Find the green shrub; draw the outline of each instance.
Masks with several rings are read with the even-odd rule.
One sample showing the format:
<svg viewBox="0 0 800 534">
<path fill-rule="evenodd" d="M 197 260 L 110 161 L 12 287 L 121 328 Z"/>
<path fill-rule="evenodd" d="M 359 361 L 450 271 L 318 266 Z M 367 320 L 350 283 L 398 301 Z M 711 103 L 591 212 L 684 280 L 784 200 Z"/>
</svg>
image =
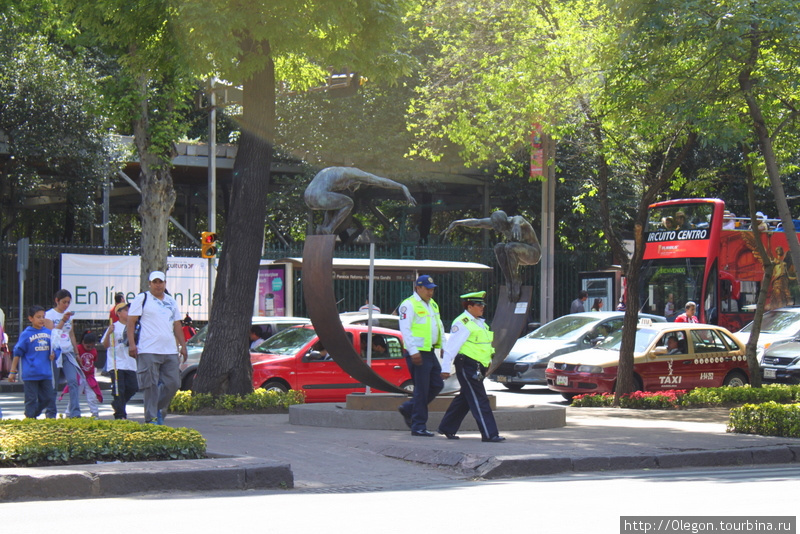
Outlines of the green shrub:
<svg viewBox="0 0 800 534">
<path fill-rule="evenodd" d="M 760 388 L 753 388 L 748 385 L 743 387 L 695 388 L 682 398 L 684 405 L 697 407 L 704 406 L 737 405 L 748 403 L 758 404 L 771 401 L 779 403 L 790 403 L 800 401 L 800 385 L 771 384 Z"/>
<path fill-rule="evenodd" d="M 303 391 L 291 390 L 285 393 L 258 389 L 246 396 L 234 395 L 223 395 L 216 397 L 209 394 L 196 394 L 189 391 L 179 391 L 172 400 L 169 408 L 171 412 L 186 414 L 203 410 L 215 410 L 239 412 L 276 409 L 285 410 L 291 405 L 304 403 L 305 395 Z"/>
<path fill-rule="evenodd" d="M 60 465 L 118 461 L 139 461 L 205 458 L 206 442 L 198 431 L 191 429 L 152 425 L 143 425 L 133 421 L 119 420 L 64 419 L 0 420 L 0 466 Z"/>
<path fill-rule="evenodd" d="M 760 404 L 746 404 L 740 407 L 731 409 L 727 430 L 729 432 L 785 437 L 800 438 L 800 404 L 780 404 L 774 401 L 770 401 Z"/>
<path fill-rule="evenodd" d="M 768 402 L 774 402 L 784 404 L 800 402 L 800 385 L 772 384 L 759 388 L 753 388 L 749 386 L 739 387 L 728 386 L 715 388 L 696 388 L 687 392 L 683 390 L 669 390 L 654 392 L 638 392 L 622 395 L 620 399 L 620 407 L 639 409 L 668 409 L 682 407 L 693 407 L 730 406 L 748 403 L 757 404 Z M 581 395 L 574 397 L 571 405 L 578 407 L 596 407 L 613 406 L 614 394 L 605 393 Z"/>
<path fill-rule="evenodd" d="M 686 394 L 686 390 L 667 390 L 655 392 L 642 392 L 640 391 L 624 394 L 620 398 L 620 407 L 624 408 L 641 409 L 673 409 L 678 407 L 681 403 L 681 397 Z M 613 394 L 604 393 L 602 394 L 595 394 L 581 395 L 574 398 L 571 405 L 578 407 L 608 407 L 613 406 L 614 398 Z"/>
</svg>

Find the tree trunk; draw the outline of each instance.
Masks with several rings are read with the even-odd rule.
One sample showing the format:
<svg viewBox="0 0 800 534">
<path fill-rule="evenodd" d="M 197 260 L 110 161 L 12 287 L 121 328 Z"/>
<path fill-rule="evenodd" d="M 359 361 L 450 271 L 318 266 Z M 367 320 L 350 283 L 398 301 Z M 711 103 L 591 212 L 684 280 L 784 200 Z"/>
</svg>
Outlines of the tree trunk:
<svg viewBox="0 0 800 534">
<path fill-rule="evenodd" d="M 778 212 L 789 247 L 792 260 L 795 266 L 800 266 L 800 242 L 795 231 L 790 209 L 787 201 L 780 175 L 780 171 L 773 145 L 773 140 L 769 133 L 761 107 L 753 92 L 755 81 L 752 74 L 757 66 L 761 43 L 758 28 L 754 27 L 750 35 L 750 52 L 738 77 L 739 85 L 747 105 L 749 114 L 770 182 Z"/>
<path fill-rule="evenodd" d="M 246 394 L 252 391 L 252 369 L 249 357 L 249 331 L 255 296 L 266 214 L 266 203 L 269 186 L 275 107 L 275 88 L 274 65 L 270 57 L 263 70 L 254 74 L 244 85 L 244 110 L 242 132 L 234 168 L 229 212 L 216 281 L 207 337 L 203 354 L 194 383 L 194 390 L 199 393 L 224 394 Z"/>
<path fill-rule="evenodd" d="M 170 163 L 166 163 L 151 150 L 149 127 L 149 113 L 147 93 L 148 78 L 144 75 L 139 78 L 140 102 L 140 113 L 138 119 L 133 122 L 134 141 L 140 161 L 140 170 L 139 183 L 142 199 L 138 210 L 142 225 L 140 275 L 140 291 L 148 290 L 148 277 L 150 272 L 154 270 L 166 271 L 167 263 L 169 217 L 173 209 L 176 198 L 171 171 L 171 158 L 168 154 Z"/>
</svg>

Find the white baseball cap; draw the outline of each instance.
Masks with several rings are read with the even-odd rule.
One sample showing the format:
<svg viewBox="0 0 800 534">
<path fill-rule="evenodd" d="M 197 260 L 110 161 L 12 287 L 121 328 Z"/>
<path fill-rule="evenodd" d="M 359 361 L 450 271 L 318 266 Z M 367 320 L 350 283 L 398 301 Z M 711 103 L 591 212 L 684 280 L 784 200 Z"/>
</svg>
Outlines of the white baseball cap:
<svg viewBox="0 0 800 534">
<path fill-rule="evenodd" d="M 157 279 L 159 279 L 163 281 L 166 281 L 166 276 L 164 272 L 160 271 L 152 271 L 149 276 L 149 281 L 153 281 Z"/>
</svg>

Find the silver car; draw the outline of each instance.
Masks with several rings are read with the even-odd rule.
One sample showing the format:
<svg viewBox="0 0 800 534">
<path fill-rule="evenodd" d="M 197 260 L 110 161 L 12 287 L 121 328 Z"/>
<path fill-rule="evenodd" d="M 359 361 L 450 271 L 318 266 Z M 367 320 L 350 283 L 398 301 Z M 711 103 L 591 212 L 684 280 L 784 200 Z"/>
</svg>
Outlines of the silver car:
<svg viewBox="0 0 800 534">
<path fill-rule="evenodd" d="M 519 390 L 528 385 L 547 385 L 545 370 L 548 363 L 553 357 L 580 350 L 591 348 L 606 337 L 622 328 L 625 312 L 588 312 L 565 315 L 543 325 L 532 332 L 517 340 L 506 359 L 489 378 L 512 390 Z M 655 322 L 667 322 L 664 317 L 646 314 L 639 314 L 639 318 L 648 318 Z"/>
</svg>

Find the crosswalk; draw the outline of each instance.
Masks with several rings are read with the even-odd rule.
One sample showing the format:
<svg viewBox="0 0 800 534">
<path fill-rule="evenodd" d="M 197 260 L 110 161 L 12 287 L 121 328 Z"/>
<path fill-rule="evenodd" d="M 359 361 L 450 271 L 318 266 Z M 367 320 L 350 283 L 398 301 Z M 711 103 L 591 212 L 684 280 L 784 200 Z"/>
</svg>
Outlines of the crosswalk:
<svg viewBox="0 0 800 534">
<path fill-rule="evenodd" d="M 0 407 L 3 419 L 24 419 L 24 394 L 21 392 L 0 392 Z M 143 406 L 141 393 L 137 393 L 128 404 L 127 409 L 128 417 L 134 420 L 143 419 Z M 103 402 L 99 406 L 99 414 L 101 419 L 113 419 L 113 410 L 110 404 L 113 397 L 110 390 L 102 390 L 103 396 Z M 63 399 L 57 402 L 58 415 L 66 413 L 68 405 L 68 395 L 64 395 Z M 83 396 L 80 404 L 83 417 L 89 417 L 90 413 Z M 44 414 L 39 417 L 44 419 Z"/>
</svg>

